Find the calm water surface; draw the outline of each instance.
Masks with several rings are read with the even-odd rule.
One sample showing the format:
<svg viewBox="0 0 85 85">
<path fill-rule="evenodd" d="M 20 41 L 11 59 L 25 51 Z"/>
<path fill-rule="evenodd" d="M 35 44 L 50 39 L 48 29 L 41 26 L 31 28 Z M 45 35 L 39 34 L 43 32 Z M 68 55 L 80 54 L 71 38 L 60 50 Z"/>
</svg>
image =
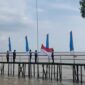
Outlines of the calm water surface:
<svg viewBox="0 0 85 85">
<path fill-rule="evenodd" d="M 75 84 L 71 81 L 73 80 L 65 80 L 60 83 L 61 82 L 47 80 L 37 79 L 30 79 L 26 78 L 26 79 L 21 78 L 19 79 L 16 77 L 2 77 L 1 75 L 0 80 L 0 85 L 80 85 L 82 84 L 76 84 L 78 83 Z M 84 85 L 85 85 L 85 82 L 84 84 L 81 85 Z"/>
</svg>

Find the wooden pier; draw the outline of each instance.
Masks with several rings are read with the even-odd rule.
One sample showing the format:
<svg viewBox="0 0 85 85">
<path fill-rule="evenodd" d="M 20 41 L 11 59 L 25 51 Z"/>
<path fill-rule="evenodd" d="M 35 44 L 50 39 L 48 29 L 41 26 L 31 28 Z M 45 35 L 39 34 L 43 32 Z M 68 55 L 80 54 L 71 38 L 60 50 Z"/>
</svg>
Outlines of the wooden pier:
<svg viewBox="0 0 85 85">
<path fill-rule="evenodd" d="M 12 76 L 14 77 L 17 73 L 18 78 L 22 77 L 24 78 L 28 77 L 29 79 L 33 77 L 34 78 L 48 79 L 52 81 L 52 80 L 56 80 L 56 82 L 62 82 L 64 78 L 63 77 L 63 73 L 64 75 L 63 70 L 63 66 L 68 66 L 73 69 L 70 69 L 72 73 L 72 76 L 71 74 L 73 82 L 80 83 L 82 84 L 84 80 L 83 76 L 84 72 L 85 71 L 81 70 L 85 68 L 85 63 L 63 63 L 61 60 L 63 59 L 59 60 L 62 62 L 53 62 L 55 63 L 51 62 L 33 62 L 35 61 L 28 62 L 20 61 L 10 62 L 9 60 L 9 62 L 2 60 L 4 61 L 0 61 L 1 68 L 0 69 L 1 76 L 4 75 Z M 84 54 L 80 55 L 81 54 L 76 55 L 78 54 L 74 54 L 77 56 L 84 56 Z M 64 56 L 75 56 L 73 55 L 61 55 Z M 37 55 L 40 56 L 47 56 L 45 55 Z M 58 54 L 59 55 L 54 55 L 57 56 L 62 56 Z M 19 56 L 24 56 L 22 55 L 16 55 Z M 17 70 L 18 71 L 15 71 L 15 67 Z M 2 53 L 0 56 L 4 55 L 3 56 L 6 54 L 3 55 Z M 7 71 L 7 73 L 4 72 Z M 9 70 L 12 69 L 11 71 Z M 34 56 L 33 54 L 32 56 Z M 8 69 L 5 69 L 6 68 Z M 69 80 L 69 77 L 68 78 Z"/>
<path fill-rule="evenodd" d="M 37 76 L 37 78 L 48 79 L 53 80 L 53 79 L 57 81 L 60 81 L 60 83 L 63 79 L 62 74 L 63 76 L 62 70 L 63 70 L 62 66 L 69 66 L 73 68 L 72 70 L 73 74 L 72 72 L 73 76 L 72 74 L 73 78 L 73 82 L 77 82 L 77 83 L 81 82 L 82 84 L 83 79 L 82 75 L 83 75 L 82 69 L 85 65 L 85 64 L 74 64 L 76 65 L 69 63 L 55 63 L 41 62 L 37 63 L 31 62 L 32 63 L 22 62 L 14 62 L 16 63 L 11 62 L 7 63 L 8 62 L 0 62 L 0 64 L 4 65 L 3 66 L 1 70 L 1 75 L 4 75 L 4 69 L 6 64 L 7 64 L 11 65 L 9 64 L 18 65 L 18 74 L 17 72 L 19 79 L 21 77 L 25 78 L 26 76 L 26 74 L 25 73 L 27 68 L 26 67 L 28 64 L 29 66 L 28 70 L 29 68 L 28 72 L 29 70 L 28 74 L 28 78 L 36 77 L 35 76 L 35 74 L 39 75 L 38 74 L 41 74 L 39 73 L 38 72 L 40 71 L 37 71 L 37 73 L 35 73 L 35 70 L 33 73 L 32 71 L 32 67 L 34 69 L 34 65 L 39 65 L 37 66 L 42 67 L 42 75 L 41 76 Z M 11 76 L 9 75 L 14 76 L 15 73 L 14 68 L 12 74 L 9 73 L 9 69 L 8 72 L 8 76 Z M 49 65 L 50 67 L 50 73 L 49 70 Z M 56 66 L 56 71 L 54 70 L 55 68 Z M 40 68 L 36 68 L 37 70 Z M 80 76 L 79 74 L 80 72 Z"/>
</svg>

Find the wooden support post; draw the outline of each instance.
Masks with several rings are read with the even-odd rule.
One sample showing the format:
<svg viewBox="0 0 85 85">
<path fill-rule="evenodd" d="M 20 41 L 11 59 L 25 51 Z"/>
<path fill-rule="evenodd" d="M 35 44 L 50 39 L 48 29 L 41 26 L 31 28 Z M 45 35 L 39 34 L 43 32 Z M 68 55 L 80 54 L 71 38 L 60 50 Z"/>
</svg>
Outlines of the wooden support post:
<svg viewBox="0 0 85 85">
<path fill-rule="evenodd" d="M 37 64 L 37 78 L 39 78 L 39 64 Z"/>
<path fill-rule="evenodd" d="M 20 74 L 22 74 L 22 77 L 25 78 L 25 75 L 26 65 L 24 64 L 23 63 L 21 67 L 21 64 L 18 64 L 18 76 L 20 79 Z"/>
<path fill-rule="evenodd" d="M 61 73 L 60 64 L 59 67 L 59 80 L 62 80 L 60 79 L 61 77 Z"/>
<path fill-rule="evenodd" d="M 57 82 L 58 80 L 58 74 L 59 76 L 58 68 L 58 64 L 57 67 Z"/>
<path fill-rule="evenodd" d="M 30 64 L 30 78 L 32 78 L 32 64 Z"/>
<path fill-rule="evenodd" d="M 74 72 L 75 66 L 73 64 L 73 83 L 75 81 L 74 76 L 75 76 Z"/>
<path fill-rule="evenodd" d="M 25 78 L 26 68 L 26 64 L 24 64 L 24 76 Z"/>
<path fill-rule="evenodd" d="M 53 69 L 53 65 L 51 65 L 51 79 L 52 81 L 52 77 Z"/>
<path fill-rule="evenodd" d="M 22 67 L 23 71 L 22 69 L 22 77 L 25 78 L 25 64 L 23 64 Z"/>
<path fill-rule="evenodd" d="M 15 73 L 14 74 L 15 70 L 15 63 L 13 63 L 13 77 Z"/>
<path fill-rule="evenodd" d="M 22 74 L 23 79 L 24 77 L 24 64 L 22 64 L 22 72 L 21 70 Z"/>
<path fill-rule="evenodd" d="M 37 56 L 37 78 L 39 78 L 39 66 L 38 61 L 39 63 L 39 58 Z"/>
<path fill-rule="evenodd" d="M 4 75 L 4 64 L 3 62 L 1 69 L 1 75 Z"/>
<path fill-rule="evenodd" d="M 82 82 L 82 65 L 80 69 L 81 71 L 81 84 Z"/>
<path fill-rule="evenodd" d="M 28 68 L 29 66 L 28 71 L 28 76 L 30 79 L 31 69 L 31 64 L 29 62 L 28 66 L 29 64 Z"/>
<path fill-rule="evenodd" d="M 3 76 L 4 74 L 4 62 L 3 64 Z"/>
<path fill-rule="evenodd" d="M 77 64 L 77 84 L 79 81 L 79 69 Z"/>
<path fill-rule="evenodd" d="M 73 81 L 77 82 L 77 66 L 75 64 L 74 71 L 74 78 L 75 80 Z"/>
<path fill-rule="evenodd" d="M 3 73 L 3 69 L 1 67 L 1 76 Z"/>
<path fill-rule="evenodd" d="M 59 68 L 60 68 L 59 73 L 60 71 L 60 83 L 62 80 L 62 65 L 60 65 Z"/>
<path fill-rule="evenodd" d="M 9 61 L 8 63 L 8 77 L 9 75 Z"/>
<path fill-rule="evenodd" d="M 29 78 L 32 77 L 32 73 L 31 64 L 31 58 L 30 58 L 29 57 L 28 69 L 28 76 Z M 30 56 L 31 57 L 31 54 Z"/>
<path fill-rule="evenodd" d="M 20 74 L 21 68 L 20 64 L 18 64 L 18 78 L 20 78 Z"/>
<path fill-rule="evenodd" d="M 47 67 L 45 72 L 44 65 L 44 63 L 42 66 L 43 70 L 42 75 L 42 79 L 47 79 Z"/>
<path fill-rule="evenodd" d="M 54 80 L 55 78 L 55 64 L 54 66 Z"/>
<path fill-rule="evenodd" d="M 29 76 L 29 63 L 28 65 L 28 78 Z"/>
<path fill-rule="evenodd" d="M 59 79 L 61 82 L 61 65 L 59 65 Z"/>
<path fill-rule="evenodd" d="M 47 79 L 48 69 L 48 65 L 46 65 L 46 68 L 45 79 Z"/>
<path fill-rule="evenodd" d="M 49 66 L 49 80 L 50 78 L 50 64 Z"/>
<path fill-rule="evenodd" d="M 44 79 L 44 64 L 42 64 L 42 70 L 43 68 L 42 75 L 42 79 Z"/>
<path fill-rule="evenodd" d="M 34 64 L 33 66 L 34 70 L 33 68 L 34 73 L 33 74 L 35 79 L 35 65 L 37 64 Z"/>
</svg>

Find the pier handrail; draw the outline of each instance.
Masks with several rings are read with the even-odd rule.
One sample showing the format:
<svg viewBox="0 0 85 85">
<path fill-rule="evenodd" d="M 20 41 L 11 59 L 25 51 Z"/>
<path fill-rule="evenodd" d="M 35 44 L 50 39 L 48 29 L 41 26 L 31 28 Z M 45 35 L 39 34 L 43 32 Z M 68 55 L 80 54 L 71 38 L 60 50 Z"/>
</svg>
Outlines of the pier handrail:
<svg viewBox="0 0 85 85">
<path fill-rule="evenodd" d="M 54 52 L 54 56 L 85 56 L 85 52 L 72 52 L 74 53 L 68 52 Z M 29 53 L 25 52 L 16 52 L 16 55 L 19 56 L 27 56 L 28 55 L 29 57 Z M 45 53 L 39 52 L 38 51 L 38 56 L 47 56 Z M 0 55 L 6 55 L 6 52 L 0 52 Z M 12 55 L 14 53 L 12 52 L 9 54 Z M 33 57 L 34 55 L 34 53 L 36 52 L 32 52 Z"/>
</svg>

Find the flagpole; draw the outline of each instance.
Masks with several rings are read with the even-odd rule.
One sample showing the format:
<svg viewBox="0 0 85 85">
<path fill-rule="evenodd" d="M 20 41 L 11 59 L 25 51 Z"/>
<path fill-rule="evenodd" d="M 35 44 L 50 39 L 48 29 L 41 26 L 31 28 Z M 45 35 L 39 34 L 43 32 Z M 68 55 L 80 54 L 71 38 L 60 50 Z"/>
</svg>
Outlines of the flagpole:
<svg viewBox="0 0 85 85">
<path fill-rule="evenodd" d="M 36 20 L 38 21 L 36 21 L 37 33 L 37 51 L 39 51 L 39 32 L 38 27 L 39 29 L 38 20 L 38 1 L 36 0 Z"/>
<path fill-rule="evenodd" d="M 37 52 L 39 52 L 39 32 L 38 27 L 39 29 L 38 20 L 38 1 L 36 0 L 36 21 L 37 33 Z M 37 76 L 39 79 L 39 65 L 37 65 Z M 39 62 L 39 58 L 37 58 L 38 63 Z"/>
</svg>

